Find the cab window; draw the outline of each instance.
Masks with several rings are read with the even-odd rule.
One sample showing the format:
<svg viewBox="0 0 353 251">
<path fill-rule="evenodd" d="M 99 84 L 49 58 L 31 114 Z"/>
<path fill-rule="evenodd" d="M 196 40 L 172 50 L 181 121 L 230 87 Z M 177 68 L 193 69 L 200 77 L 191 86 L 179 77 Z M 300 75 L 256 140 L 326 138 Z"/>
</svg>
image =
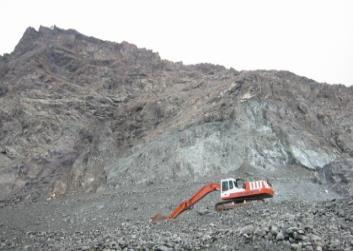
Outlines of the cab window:
<svg viewBox="0 0 353 251">
<path fill-rule="evenodd" d="M 241 188 L 245 188 L 245 181 L 242 179 L 237 179 L 236 182 L 236 187 Z"/>
<path fill-rule="evenodd" d="M 229 181 L 229 189 L 233 189 L 233 181 Z"/>
<path fill-rule="evenodd" d="M 228 189 L 228 181 L 223 181 L 222 184 L 222 191 L 227 191 Z"/>
</svg>

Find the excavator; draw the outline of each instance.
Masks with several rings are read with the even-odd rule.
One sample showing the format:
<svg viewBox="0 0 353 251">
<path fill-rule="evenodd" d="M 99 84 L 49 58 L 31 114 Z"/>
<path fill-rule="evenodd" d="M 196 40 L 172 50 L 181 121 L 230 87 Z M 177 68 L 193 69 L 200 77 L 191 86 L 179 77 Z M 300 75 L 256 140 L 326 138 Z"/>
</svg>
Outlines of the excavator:
<svg viewBox="0 0 353 251">
<path fill-rule="evenodd" d="M 221 202 L 216 203 L 215 208 L 216 211 L 221 211 L 233 208 L 245 202 L 250 201 L 258 200 L 262 201 L 267 198 L 271 198 L 275 195 L 271 183 L 265 180 L 251 181 L 245 181 L 239 178 L 236 179 L 232 178 L 228 178 L 226 179 L 222 179 L 220 183 L 210 183 L 204 186 L 195 193 L 191 198 L 180 203 L 177 208 L 173 211 L 167 216 L 164 216 L 158 213 L 150 219 L 152 223 L 154 223 L 165 220 L 169 220 L 177 218 L 181 214 L 185 211 L 192 208 L 195 204 L 207 195 L 212 192 L 216 191 L 220 191 Z"/>
</svg>

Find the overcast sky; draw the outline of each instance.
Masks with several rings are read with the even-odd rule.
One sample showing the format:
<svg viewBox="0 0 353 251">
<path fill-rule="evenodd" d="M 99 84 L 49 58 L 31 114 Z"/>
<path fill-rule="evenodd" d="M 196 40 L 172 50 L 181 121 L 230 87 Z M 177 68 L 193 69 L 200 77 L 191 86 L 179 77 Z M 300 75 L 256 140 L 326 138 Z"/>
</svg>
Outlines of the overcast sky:
<svg viewBox="0 0 353 251">
<path fill-rule="evenodd" d="M 60 0 L 56 1 L 44 0 L 21 1 L 17 0 L 0 0 L 0 54 L 12 52 L 28 25 L 38 29 L 39 25 L 49 26 L 56 25 L 61 28 L 72 28 L 84 34 L 116 42 L 127 41 L 158 52 L 162 58 L 174 61 L 182 61 L 186 64 L 205 62 L 219 64 L 239 70 L 266 69 L 283 69 L 311 78 L 320 82 L 353 84 L 353 0 L 347 0 L 290 0 L 245 0 L 241 1 L 231 0 L 177 0 L 173 1 L 163 0 L 90 1 L 86 0 Z"/>
</svg>

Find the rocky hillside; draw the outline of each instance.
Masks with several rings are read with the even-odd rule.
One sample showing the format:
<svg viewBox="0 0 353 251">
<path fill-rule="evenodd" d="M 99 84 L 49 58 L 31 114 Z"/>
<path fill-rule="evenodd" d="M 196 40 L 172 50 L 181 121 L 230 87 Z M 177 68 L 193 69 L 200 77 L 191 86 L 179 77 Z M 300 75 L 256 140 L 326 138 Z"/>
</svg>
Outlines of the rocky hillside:
<svg viewBox="0 0 353 251">
<path fill-rule="evenodd" d="M 28 28 L 13 52 L 0 57 L 0 201 L 36 200 L 78 192 L 90 193 L 135 184 L 151 185 L 184 180 L 196 182 L 207 177 L 221 177 L 226 175 L 261 176 L 284 176 L 298 170 L 311 174 L 316 178 L 316 182 L 328 182 L 336 191 L 352 194 L 353 132 L 353 88 L 340 85 L 321 84 L 286 71 L 238 71 L 211 64 L 186 65 L 163 60 L 155 52 L 137 47 L 127 42 L 115 43 L 85 36 L 73 30 L 41 27 L 38 31 Z"/>
</svg>

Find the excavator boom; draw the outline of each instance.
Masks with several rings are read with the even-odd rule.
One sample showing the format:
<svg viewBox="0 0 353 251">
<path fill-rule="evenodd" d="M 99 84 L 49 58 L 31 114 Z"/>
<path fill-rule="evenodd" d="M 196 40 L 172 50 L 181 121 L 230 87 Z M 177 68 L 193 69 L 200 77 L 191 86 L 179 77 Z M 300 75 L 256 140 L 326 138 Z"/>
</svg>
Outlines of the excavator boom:
<svg viewBox="0 0 353 251">
<path fill-rule="evenodd" d="M 210 183 L 204 186 L 199 190 L 189 199 L 180 203 L 178 207 L 168 216 L 168 219 L 174 219 L 177 217 L 186 210 L 190 208 L 199 201 L 203 198 L 208 194 L 214 191 L 219 190 L 220 190 L 220 185 L 217 183 Z"/>
<path fill-rule="evenodd" d="M 173 212 L 172 210 L 171 214 L 168 216 L 163 216 L 160 214 L 158 214 L 153 217 L 152 218 L 152 222 L 157 222 L 155 221 L 174 219 L 177 217 L 186 210 L 189 209 L 208 194 L 214 191 L 219 190 L 220 190 L 220 185 L 217 183 L 209 183 L 197 191 L 191 198 L 180 203 Z"/>
</svg>

